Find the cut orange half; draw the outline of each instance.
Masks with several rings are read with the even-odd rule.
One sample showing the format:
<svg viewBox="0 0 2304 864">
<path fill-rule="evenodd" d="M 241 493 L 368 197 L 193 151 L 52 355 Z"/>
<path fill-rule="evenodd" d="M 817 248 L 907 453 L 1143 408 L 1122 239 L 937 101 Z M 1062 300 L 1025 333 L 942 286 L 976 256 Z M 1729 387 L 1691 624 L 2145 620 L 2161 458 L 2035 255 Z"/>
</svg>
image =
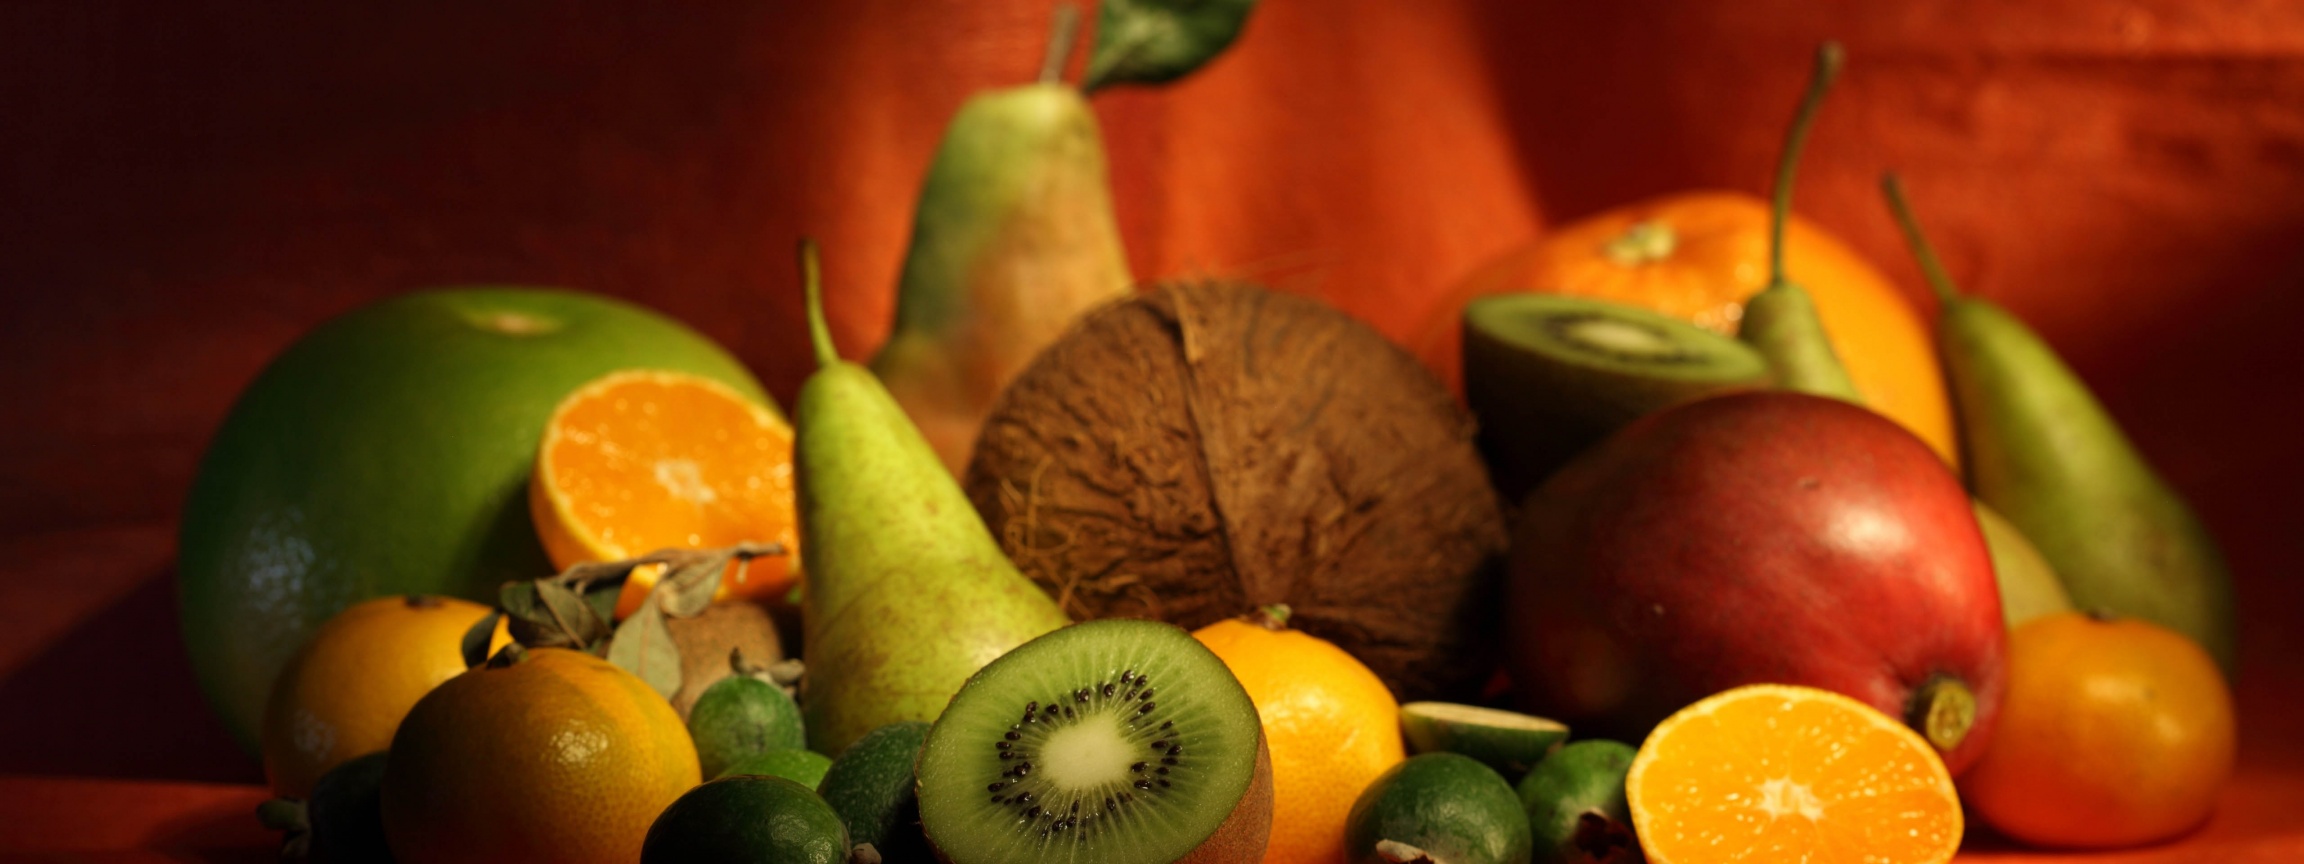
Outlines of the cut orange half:
<svg viewBox="0 0 2304 864">
<path fill-rule="evenodd" d="M 791 429 L 779 416 L 722 383 L 684 373 L 624 370 L 592 381 L 563 399 L 547 424 L 530 487 L 530 507 L 541 541 L 556 566 L 564 569 L 581 562 L 625 559 L 672 547 L 721 547 L 743 542 L 779 542 L 797 551 Z M 796 572 L 792 555 L 730 567 L 717 596 L 777 601 L 789 591 Z M 660 575 L 660 567 L 644 567 L 634 572 L 617 601 L 619 618 L 636 610 Z"/>
<path fill-rule="evenodd" d="M 1930 745 L 1902 723 L 1848 697 L 1819 689 L 1783 685 L 1752 685 L 1724 691 L 1679 711 L 1652 730 L 1630 767 L 1625 786 L 1635 831 L 1650 864 L 1726 864 L 1730 862 L 1807 862 L 1811 864 L 1932 864 L 1949 861 L 1957 850 L 1965 827 L 1951 776 Z"/>
</svg>

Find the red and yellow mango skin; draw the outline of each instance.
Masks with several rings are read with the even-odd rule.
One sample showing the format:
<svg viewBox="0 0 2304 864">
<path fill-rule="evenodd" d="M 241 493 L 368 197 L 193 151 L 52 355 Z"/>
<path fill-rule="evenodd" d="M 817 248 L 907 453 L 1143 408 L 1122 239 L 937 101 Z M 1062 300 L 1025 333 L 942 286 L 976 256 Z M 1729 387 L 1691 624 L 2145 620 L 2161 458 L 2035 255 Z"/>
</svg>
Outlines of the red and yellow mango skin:
<svg viewBox="0 0 2304 864">
<path fill-rule="evenodd" d="M 1515 539 L 1508 590 L 1512 673 L 1525 709 L 1579 727 L 1636 740 L 1670 712 L 1714 692 L 1749 683 L 1803 684 L 1838 691 L 1921 726 L 1937 681 L 1957 681 L 1972 698 L 1961 734 L 1937 737 L 1948 767 L 1957 775 L 1983 750 L 2000 702 L 2004 630 L 1997 587 L 1983 538 L 1960 482 L 1926 444 L 1885 418 L 1857 406 L 1803 394 L 1772 391 L 1724 395 L 1675 406 L 1634 422 L 1566 467 L 1530 497 Z"/>
</svg>

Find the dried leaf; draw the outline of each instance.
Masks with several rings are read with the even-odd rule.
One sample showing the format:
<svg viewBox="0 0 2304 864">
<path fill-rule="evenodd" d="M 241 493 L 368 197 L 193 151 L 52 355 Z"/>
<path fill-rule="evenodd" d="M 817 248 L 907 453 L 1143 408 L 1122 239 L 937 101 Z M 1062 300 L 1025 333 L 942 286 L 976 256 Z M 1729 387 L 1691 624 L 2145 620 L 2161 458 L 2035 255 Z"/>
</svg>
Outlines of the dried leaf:
<svg viewBox="0 0 2304 864">
<path fill-rule="evenodd" d="M 586 649 L 612 635 L 606 617 L 598 615 L 582 595 L 556 580 L 541 580 L 535 583 L 541 601 L 552 622 L 568 634 L 573 645 L 580 649 Z"/>
<path fill-rule="evenodd" d="M 1103 0 L 1100 6 L 1095 44 L 1082 86 L 1088 92 L 1112 84 L 1158 84 L 1177 79 L 1201 67 L 1234 42 L 1255 4 L 1255 0 Z"/>
<path fill-rule="evenodd" d="M 468 669 L 487 661 L 495 629 L 504 616 L 501 610 L 490 612 L 466 631 L 461 640 L 461 654 Z"/>
<path fill-rule="evenodd" d="M 661 592 L 652 592 L 635 613 L 616 628 L 613 640 L 609 643 L 606 660 L 635 674 L 668 699 L 679 691 L 682 681 L 680 654 L 665 623 L 659 600 L 665 595 Z"/>
<path fill-rule="evenodd" d="M 514 643 L 530 647 L 568 647 L 573 644 L 568 634 L 556 626 L 550 613 L 543 602 L 536 581 L 506 582 L 499 592 L 499 606 L 507 617 L 509 634 Z"/>
<path fill-rule="evenodd" d="M 654 594 L 662 600 L 664 612 L 675 617 L 686 618 L 701 614 L 710 604 L 718 591 L 730 562 L 735 557 L 733 549 L 706 550 L 670 568 L 666 576 L 657 583 Z"/>
</svg>

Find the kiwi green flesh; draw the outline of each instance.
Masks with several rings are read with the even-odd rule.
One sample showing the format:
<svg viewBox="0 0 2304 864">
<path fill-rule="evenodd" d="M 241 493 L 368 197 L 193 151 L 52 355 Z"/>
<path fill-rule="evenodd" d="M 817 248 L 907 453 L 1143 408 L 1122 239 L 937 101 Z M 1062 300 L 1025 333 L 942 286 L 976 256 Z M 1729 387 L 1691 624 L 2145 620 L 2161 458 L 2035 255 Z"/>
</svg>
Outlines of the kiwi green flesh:
<svg viewBox="0 0 2304 864">
<path fill-rule="evenodd" d="M 1479 422 L 1478 444 L 1498 489 L 1508 501 L 1517 502 L 1575 455 L 1637 417 L 1674 404 L 1721 392 L 1771 386 L 1771 372 L 1763 356 L 1743 342 L 1649 310 L 1587 298 L 1525 293 L 1490 296 L 1473 301 L 1464 309 L 1462 358 L 1465 398 Z"/>
<path fill-rule="evenodd" d="M 966 683 L 931 729 L 917 768 L 922 824 L 932 845 L 952 864 L 984 862 L 1168 862 L 1184 858 L 1222 827 L 1253 782 L 1261 725 L 1253 704 L 1223 662 L 1179 627 L 1151 621 L 1108 619 L 1070 626 L 1033 640 L 992 662 Z"/>
<path fill-rule="evenodd" d="M 1520 357 L 1573 367 L 1588 375 L 1621 376 L 1691 384 L 1752 382 L 1766 379 L 1769 370 L 1764 358 L 1747 344 L 1678 319 L 1634 306 L 1586 298 L 1520 292 L 1481 298 L 1466 306 L 1464 327 L 1467 341 L 1500 358 Z"/>
</svg>

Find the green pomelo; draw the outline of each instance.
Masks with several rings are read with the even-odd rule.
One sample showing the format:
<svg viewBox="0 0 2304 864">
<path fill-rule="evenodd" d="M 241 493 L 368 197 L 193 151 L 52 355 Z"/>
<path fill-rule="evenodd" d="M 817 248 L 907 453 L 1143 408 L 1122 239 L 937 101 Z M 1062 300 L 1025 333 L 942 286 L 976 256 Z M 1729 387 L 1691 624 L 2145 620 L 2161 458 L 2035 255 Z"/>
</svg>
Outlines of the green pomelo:
<svg viewBox="0 0 2304 864">
<path fill-rule="evenodd" d="M 548 415 L 562 397 L 587 381 L 623 368 L 680 370 L 713 378 L 768 403 L 757 382 L 736 359 L 696 331 L 643 308 L 601 296 L 558 291 L 475 289 L 415 293 L 381 301 L 325 322 L 274 359 L 239 398 L 209 446 L 184 509 L 178 566 L 182 624 L 199 684 L 232 733 L 253 753 L 263 704 L 278 669 L 323 621 L 351 603 L 386 594 L 443 594 L 488 602 L 501 582 L 553 573 L 530 520 L 525 491 Z"/>
<path fill-rule="evenodd" d="M 775 684 L 751 676 L 735 675 L 713 683 L 696 701 L 686 723 L 697 750 L 703 777 L 717 777 L 727 772 L 730 766 L 762 754 L 806 748 L 800 711 L 794 700 Z"/>
<path fill-rule="evenodd" d="M 855 741 L 832 765 L 818 785 L 818 793 L 834 808 L 848 828 L 853 843 L 872 844 L 888 864 L 925 864 L 936 860 L 921 831 L 914 767 L 930 727 L 926 722 L 904 721 L 883 725 Z"/>
<path fill-rule="evenodd" d="M 1636 750 L 1620 742 L 1597 739 L 1568 744 L 1538 765 L 1516 788 L 1534 839 L 1534 860 L 1540 864 L 1629 864 L 1643 859 L 1634 835 L 1624 783 Z"/>
<path fill-rule="evenodd" d="M 766 776 L 733 776 L 708 782 L 688 791 L 667 808 L 651 826 L 642 845 L 641 864 L 691 864 L 695 862 L 776 862 L 780 864 L 843 864 L 849 860 L 851 846 L 845 829 L 832 809 L 811 790 L 787 778 Z"/>
<path fill-rule="evenodd" d="M 1427 861 L 1443 864 L 1528 864 L 1531 852 L 1530 826 L 1511 787 L 1491 768 L 1469 757 L 1453 753 L 1421 753 L 1384 772 L 1359 795 L 1345 820 L 1346 859 L 1359 864 Z"/>
<path fill-rule="evenodd" d="M 1412 702 L 1400 706 L 1402 729 L 1414 753 L 1447 752 L 1468 756 L 1496 770 L 1508 782 L 1515 782 L 1559 747 L 1569 735 L 1568 727 L 1554 720 L 1504 710 L 1442 702 Z"/>
<path fill-rule="evenodd" d="M 795 748 L 770 751 L 747 756 L 728 765 L 711 777 L 755 775 L 780 777 L 794 781 L 813 790 L 819 786 L 832 764 L 831 759 L 813 751 Z"/>
</svg>

